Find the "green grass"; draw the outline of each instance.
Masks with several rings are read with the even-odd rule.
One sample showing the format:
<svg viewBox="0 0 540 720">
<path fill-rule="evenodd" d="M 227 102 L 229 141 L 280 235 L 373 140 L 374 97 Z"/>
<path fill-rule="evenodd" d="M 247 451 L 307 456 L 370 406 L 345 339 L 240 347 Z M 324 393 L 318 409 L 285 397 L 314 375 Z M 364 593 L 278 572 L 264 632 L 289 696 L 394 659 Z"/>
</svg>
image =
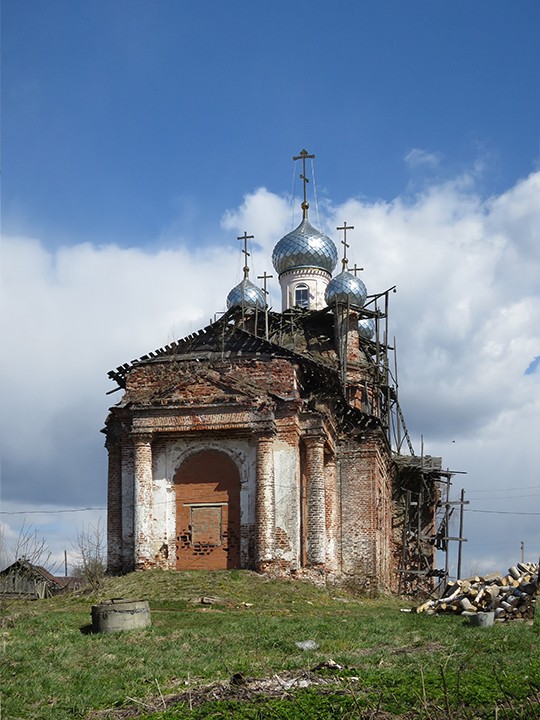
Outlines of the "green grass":
<svg viewBox="0 0 540 720">
<path fill-rule="evenodd" d="M 396 715 L 423 718 L 494 718 L 496 704 L 500 720 L 540 718 L 540 666 L 539 635 L 529 623 L 503 623 L 487 629 L 468 627 L 460 616 L 426 616 L 399 612 L 402 604 L 394 598 L 364 599 L 298 582 L 276 582 L 248 572 L 170 572 L 154 571 L 108 580 L 101 598 L 59 598 L 31 603 L 12 603 L 6 610 L 1 635 L 3 661 L 0 678 L 2 697 L 2 720 L 24 718 L 44 719 L 87 718 L 92 710 L 111 710 L 98 716 L 105 718 L 122 708 L 139 707 L 154 719 L 185 718 L 359 718 L 377 708 Z M 149 712 L 161 706 L 161 698 L 227 680 L 239 671 L 247 678 L 265 678 L 281 672 L 308 670 L 331 658 L 342 666 L 337 684 L 272 697 L 235 699 L 233 692 L 218 701 L 198 704 L 190 711 L 187 700 L 161 713 Z M 91 604 L 113 596 L 149 600 L 152 611 L 152 627 L 125 633 L 92 635 L 80 631 L 89 624 Z M 297 649 L 295 641 L 314 639 L 321 648 L 307 652 Z M 203 596 L 220 597 L 220 604 L 204 606 L 194 601 Z M 336 675 L 336 671 L 324 670 L 319 674 Z"/>
</svg>

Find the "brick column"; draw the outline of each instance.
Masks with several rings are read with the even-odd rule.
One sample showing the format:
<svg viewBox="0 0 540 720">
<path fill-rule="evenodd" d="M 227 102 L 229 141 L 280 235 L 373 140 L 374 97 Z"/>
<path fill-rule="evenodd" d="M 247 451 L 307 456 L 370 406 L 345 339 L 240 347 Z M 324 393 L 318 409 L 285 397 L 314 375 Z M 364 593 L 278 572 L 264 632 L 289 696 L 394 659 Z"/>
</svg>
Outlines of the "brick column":
<svg viewBox="0 0 540 720">
<path fill-rule="evenodd" d="M 311 436 L 305 438 L 306 453 L 307 503 L 307 559 L 309 565 L 324 565 L 326 557 L 326 523 L 325 500 L 324 465 L 324 438 Z"/>
<path fill-rule="evenodd" d="M 153 503 L 152 482 L 152 461 L 151 434 L 133 434 L 134 450 L 134 563 L 135 569 L 144 569 L 151 557 Z"/>
<path fill-rule="evenodd" d="M 133 439 L 129 433 L 123 433 L 121 439 L 121 481 L 122 503 L 122 572 L 131 572 L 134 568 L 134 532 L 133 528 L 134 512 L 134 462 Z"/>
<path fill-rule="evenodd" d="M 258 440 L 256 462 L 256 563 L 259 568 L 270 562 L 274 559 L 275 506 L 273 446 L 273 436 L 261 436 Z"/>
<path fill-rule="evenodd" d="M 107 438 L 106 447 L 108 451 L 108 479 L 107 502 L 107 569 L 109 573 L 117 573 L 122 571 L 122 514 L 121 459 L 121 447 L 119 442 L 116 438 L 112 439 Z"/>
<path fill-rule="evenodd" d="M 327 538 L 326 547 L 326 567 L 336 571 L 337 567 L 338 550 L 337 546 L 338 528 L 339 521 L 337 509 L 337 468 L 334 456 L 327 459 L 324 471 L 325 475 L 325 511 L 326 533 Z"/>
</svg>

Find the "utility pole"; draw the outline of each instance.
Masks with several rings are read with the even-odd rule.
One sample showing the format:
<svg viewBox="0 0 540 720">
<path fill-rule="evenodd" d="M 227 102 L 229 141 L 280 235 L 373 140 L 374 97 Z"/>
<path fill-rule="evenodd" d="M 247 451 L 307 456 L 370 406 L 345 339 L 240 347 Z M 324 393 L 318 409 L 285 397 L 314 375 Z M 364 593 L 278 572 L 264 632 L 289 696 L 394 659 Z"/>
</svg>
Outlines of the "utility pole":
<svg viewBox="0 0 540 720">
<path fill-rule="evenodd" d="M 460 497 L 460 506 L 458 542 L 458 556 L 457 575 L 457 579 L 461 579 L 462 557 L 462 551 L 464 539 L 463 538 L 464 510 L 465 500 L 465 492 L 462 487 Z"/>
</svg>

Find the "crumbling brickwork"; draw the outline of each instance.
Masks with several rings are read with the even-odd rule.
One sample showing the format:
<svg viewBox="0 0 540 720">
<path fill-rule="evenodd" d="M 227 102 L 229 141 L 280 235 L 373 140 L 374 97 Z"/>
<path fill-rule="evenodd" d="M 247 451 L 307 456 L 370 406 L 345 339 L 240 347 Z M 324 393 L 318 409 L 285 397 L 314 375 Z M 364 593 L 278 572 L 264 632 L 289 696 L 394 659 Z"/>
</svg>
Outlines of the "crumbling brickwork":
<svg viewBox="0 0 540 720">
<path fill-rule="evenodd" d="M 189 456 L 180 466 L 173 479 L 175 494 L 174 500 L 176 504 L 175 537 L 176 570 L 195 569 L 220 570 L 240 567 L 240 476 L 237 466 L 227 454 L 216 450 L 203 450 Z"/>
<path fill-rule="evenodd" d="M 108 553 L 111 572 L 160 567 L 172 570 L 246 568 L 275 573 L 302 573 L 348 583 L 372 592 L 397 589 L 400 557 L 399 513 L 397 503 L 398 472 L 383 421 L 389 391 L 378 389 L 372 358 L 380 349 L 362 343 L 357 332 L 358 316 L 338 317 L 341 330 L 335 326 L 331 311 L 313 314 L 308 312 L 287 330 L 282 316 L 271 318 L 272 339 L 261 338 L 260 319 L 240 319 L 232 313 L 197 334 L 110 373 L 125 391 L 122 401 L 112 408 L 105 427 L 109 459 Z M 433 515 L 434 506 L 425 509 L 426 517 Z"/>
</svg>

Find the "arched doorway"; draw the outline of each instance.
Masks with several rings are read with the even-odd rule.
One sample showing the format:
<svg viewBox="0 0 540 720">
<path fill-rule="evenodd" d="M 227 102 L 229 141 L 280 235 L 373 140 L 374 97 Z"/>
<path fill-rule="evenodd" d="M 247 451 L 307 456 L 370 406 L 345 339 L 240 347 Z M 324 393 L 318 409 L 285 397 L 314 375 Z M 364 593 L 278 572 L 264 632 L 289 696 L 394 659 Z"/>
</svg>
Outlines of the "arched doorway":
<svg viewBox="0 0 540 720">
<path fill-rule="evenodd" d="M 240 567 L 240 478 L 237 466 L 226 453 L 215 450 L 205 450 L 191 455 L 181 465 L 174 478 L 176 497 L 176 566 L 178 570 L 195 569 L 214 570 L 236 568 Z"/>
</svg>

